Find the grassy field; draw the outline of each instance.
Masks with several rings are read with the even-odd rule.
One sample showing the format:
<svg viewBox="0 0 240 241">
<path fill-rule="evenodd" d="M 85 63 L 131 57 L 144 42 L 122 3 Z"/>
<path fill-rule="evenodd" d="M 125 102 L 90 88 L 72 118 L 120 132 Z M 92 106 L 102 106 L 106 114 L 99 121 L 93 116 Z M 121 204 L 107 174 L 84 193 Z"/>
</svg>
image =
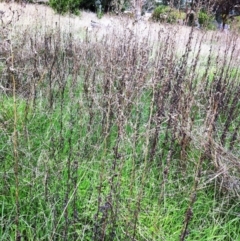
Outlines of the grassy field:
<svg viewBox="0 0 240 241">
<path fill-rule="evenodd" d="M 239 204 L 240 188 L 240 112 L 239 37 L 236 33 L 210 32 L 201 31 L 181 26 L 159 25 L 155 23 L 133 23 L 130 19 L 105 16 L 100 21 L 91 13 L 82 13 L 81 17 L 55 15 L 51 10 L 43 6 L 28 5 L 24 8 L 17 5 L 9 5 L 1 3 L 0 7 L 6 11 L 1 21 L 0 36 L 0 171 L 1 178 L 0 189 L 0 241 L 36 241 L 41 240 L 92 241 L 140 241 L 207 240 L 240 241 L 240 208 Z M 102 24 L 98 29 L 89 28 L 91 19 Z"/>
</svg>

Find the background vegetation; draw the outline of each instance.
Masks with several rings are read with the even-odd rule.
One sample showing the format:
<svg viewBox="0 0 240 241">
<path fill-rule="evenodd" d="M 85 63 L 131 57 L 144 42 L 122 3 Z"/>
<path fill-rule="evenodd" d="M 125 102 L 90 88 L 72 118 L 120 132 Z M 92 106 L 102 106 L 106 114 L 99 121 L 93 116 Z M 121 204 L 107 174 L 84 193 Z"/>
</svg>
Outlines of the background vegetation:
<svg viewBox="0 0 240 241">
<path fill-rule="evenodd" d="M 161 5 L 157 7 L 156 7 L 152 15 L 152 19 L 156 21 L 171 23 L 171 24 L 178 23 L 176 22 L 180 19 L 185 20 L 186 16 L 187 15 L 183 12 L 181 12 L 174 8 L 168 7 L 170 6 Z"/>
<path fill-rule="evenodd" d="M 178 30 L 168 26 L 164 32 L 161 27 L 157 33 L 150 27 L 144 26 L 144 34 L 140 30 L 141 24 L 126 28 L 129 22 L 124 22 L 116 28 L 110 27 L 103 33 L 86 28 L 81 33 L 72 31 L 72 27 L 62 28 L 60 20 L 51 27 L 45 22 L 37 22 L 30 27 L 20 23 L 21 12 L 8 8 L 10 19 L 2 17 L 0 35 L 0 160 L 0 187 L 1 219 L 0 240 L 102 240 L 182 240 L 239 240 L 239 223 L 240 167 L 239 158 L 240 118 L 239 97 L 240 93 L 239 76 L 239 36 L 234 34 L 225 35 L 217 32 L 203 33 L 190 29 L 187 42 L 183 49 L 179 48 L 181 39 L 176 37 Z M 210 46 L 206 52 L 205 45 Z"/>
<path fill-rule="evenodd" d="M 52 8 L 56 11 L 61 14 L 68 12 L 70 12 L 78 15 L 79 13 L 80 5 L 82 1 L 83 0 L 59 0 L 50 0 L 49 3 Z"/>
</svg>

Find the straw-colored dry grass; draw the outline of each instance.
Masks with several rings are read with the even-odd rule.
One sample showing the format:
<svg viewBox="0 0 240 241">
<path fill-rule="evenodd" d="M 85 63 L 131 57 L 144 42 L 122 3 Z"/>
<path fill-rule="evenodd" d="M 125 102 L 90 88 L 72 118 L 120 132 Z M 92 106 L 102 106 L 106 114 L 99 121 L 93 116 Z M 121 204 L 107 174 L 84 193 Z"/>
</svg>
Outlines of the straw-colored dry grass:
<svg viewBox="0 0 240 241">
<path fill-rule="evenodd" d="M 147 35 L 155 42 L 158 43 L 158 35 L 160 30 L 161 35 L 165 35 L 170 31 L 176 32 L 174 36 L 176 41 L 179 54 L 185 51 L 185 47 L 189 38 L 191 28 L 184 26 L 161 24 L 148 21 L 142 21 L 136 24 L 133 19 L 131 19 L 125 16 L 115 16 L 110 14 L 106 14 L 100 19 L 98 19 L 95 13 L 83 11 L 81 12 L 81 16 L 76 16 L 69 14 L 62 16 L 55 14 L 53 10 L 48 6 L 33 4 L 21 5 L 13 3 L 9 4 L 5 3 L 0 3 L 0 9 L 5 12 L 2 20 L 7 21 L 11 19 L 12 11 L 18 11 L 19 15 L 19 20 L 16 21 L 15 26 L 16 28 L 20 27 L 23 32 L 24 29 L 41 28 L 43 32 L 48 28 L 55 28 L 56 26 L 60 26 L 62 30 L 69 31 L 76 33 L 76 37 L 80 35 L 81 37 L 81 33 L 87 29 L 91 31 L 98 32 L 99 36 L 106 34 L 110 34 L 117 29 L 121 35 L 126 28 L 132 29 L 141 39 Z M 193 35 L 193 37 L 196 41 L 196 49 L 200 39 L 203 38 L 203 43 L 201 47 L 201 54 L 203 57 L 208 55 L 210 48 L 210 40 L 214 34 L 216 44 L 212 52 L 216 52 L 221 51 L 224 55 L 224 50 L 229 43 L 229 39 L 236 33 L 228 32 L 229 33 L 221 32 L 214 32 L 210 31 L 206 32 L 202 30 L 196 30 Z M 236 57 L 240 62 L 240 44 L 238 44 L 234 52 Z M 101 28 L 91 28 L 91 21 L 94 21 L 100 24 Z M 239 37 L 236 37 L 238 42 L 240 43 Z"/>
</svg>

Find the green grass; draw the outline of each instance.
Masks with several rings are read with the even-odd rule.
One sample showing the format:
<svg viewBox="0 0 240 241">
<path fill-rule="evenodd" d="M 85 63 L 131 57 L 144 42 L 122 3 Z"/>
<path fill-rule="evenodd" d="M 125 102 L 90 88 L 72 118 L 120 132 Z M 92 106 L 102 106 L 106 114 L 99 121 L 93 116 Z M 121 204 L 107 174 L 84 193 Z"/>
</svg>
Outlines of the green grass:
<svg viewBox="0 0 240 241">
<path fill-rule="evenodd" d="M 101 133 L 101 128 L 96 115 L 90 133 L 86 130 L 88 123 L 89 117 L 86 111 L 78 107 L 79 101 L 86 101 L 77 95 L 75 100 L 69 100 L 68 91 L 64 94 L 64 99 L 56 98 L 53 110 L 49 111 L 47 102 L 42 100 L 36 102 L 36 106 L 25 116 L 27 101 L 17 99 L 18 123 L 18 147 L 20 167 L 19 174 L 19 194 L 20 206 L 19 229 L 23 236 L 30 240 L 50 240 L 58 234 L 60 239 L 65 226 L 65 209 L 69 210 L 67 214 L 72 223 L 68 230 L 76 232 L 77 240 L 92 240 L 92 234 L 95 223 L 101 221 L 101 214 L 96 221 L 94 217 L 97 213 L 98 193 L 98 184 L 102 185 L 101 194 L 103 201 L 110 194 L 111 186 L 112 164 L 115 158 L 113 149 L 117 142 L 116 126 L 111 128 L 106 150 Z M 119 161 L 116 180 L 116 192 L 111 200 L 118 206 L 118 215 L 116 227 L 116 240 L 127 240 L 126 229 L 132 235 L 134 218 L 138 205 L 137 199 L 141 200 L 140 210 L 138 215 L 136 240 L 178 240 L 180 235 L 193 180 L 190 169 L 188 169 L 189 175 L 187 179 L 178 172 L 178 168 L 170 167 L 169 178 L 164 185 L 160 185 L 162 181 L 161 168 L 157 166 L 146 167 L 141 160 L 145 143 L 144 139 L 138 141 L 136 151 L 127 141 L 133 134 L 130 120 L 123 139 L 118 147 L 122 156 Z M 214 197 L 214 189 L 207 187 L 197 193 L 197 200 L 193 208 L 193 218 L 189 227 L 190 232 L 186 240 L 239 240 L 238 228 L 240 223 L 237 216 L 232 215 L 230 211 L 224 214 L 217 212 L 221 205 L 221 201 Z M 11 152 L 11 142 L 12 122 L 7 127 L 1 134 L 1 157 L 3 161 L 1 165 L 2 174 L 6 179 L 1 185 L 1 218 L 2 228 L 0 232 L 1 240 L 15 240 L 15 227 L 14 223 L 15 209 L 15 183 L 14 179 Z M 11 98 L 1 97 L 2 119 L 13 119 L 13 102 Z M 143 98 L 145 105 L 141 118 L 141 132 L 145 132 L 144 126 L 148 119 L 147 95 Z M 142 175 L 145 175 L 145 182 L 142 184 Z M 74 170 L 75 161 L 79 169 Z M 69 233 L 70 240 L 76 240 Z M 69 158 L 71 167 L 67 167 Z M 197 155 L 190 157 L 197 160 Z M 77 184 L 72 184 L 75 177 Z M 136 158 L 132 153 L 136 152 Z M 77 203 L 73 205 L 75 198 Z M 77 220 L 73 216 L 77 214 Z M 147 167 L 149 172 L 145 173 Z M 160 198 L 162 191 L 164 195 Z M 106 237 L 111 234 L 107 232 Z M 69 169 L 71 173 L 69 179 Z"/>
</svg>

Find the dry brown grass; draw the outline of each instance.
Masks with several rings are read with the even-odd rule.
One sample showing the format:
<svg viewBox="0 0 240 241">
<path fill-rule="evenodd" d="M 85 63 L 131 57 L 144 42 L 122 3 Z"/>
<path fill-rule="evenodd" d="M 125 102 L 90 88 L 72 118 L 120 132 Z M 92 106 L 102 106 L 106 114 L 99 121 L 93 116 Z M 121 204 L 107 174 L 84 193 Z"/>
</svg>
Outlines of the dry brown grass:
<svg viewBox="0 0 240 241">
<path fill-rule="evenodd" d="M 70 31 L 81 37 L 83 32 L 87 29 L 96 33 L 97 32 L 98 36 L 107 35 L 115 31 L 117 31 L 121 36 L 126 28 L 131 29 L 134 33 L 138 35 L 138 38 L 143 38 L 147 36 L 152 39 L 155 43 L 158 43 L 158 34 L 165 35 L 170 31 L 175 32 L 174 36 L 177 46 L 177 50 L 180 55 L 185 52 L 185 47 L 188 41 L 191 28 L 184 26 L 173 26 L 166 24 L 161 24 L 147 21 L 143 21 L 136 24 L 135 25 L 133 20 L 123 16 L 105 15 L 100 19 L 97 18 L 96 14 L 89 12 L 82 11 L 80 17 L 67 14 L 64 17 L 54 13 L 54 11 L 48 6 L 28 4 L 25 6 L 13 3 L 9 4 L 5 3 L 0 3 L 0 9 L 5 12 L 2 20 L 6 22 L 11 19 L 12 11 L 17 11 L 19 14 L 19 18 L 15 23 L 15 28 L 24 32 L 25 29 L 33 29 L 38 28 L 38 30 L 44 32 L 48 29 L 59 27 L 64 31 Z M 199 43 L 199 39 L 203 38 L 200 55 L 204 59 L 208 54 L 210 50 L 210 45 L 213 49 L 212 52 L 216 54 L 219 50 L 224 56 L 224 50 L 235 33 L 214 32 L 210 31 L 206 32 L 201 30 L 195 30 L 192 38 L 195 40 L 195 49 L 192 51 L 196 50 Z M 237 47 L 234 52 L 236 57 L 240 62 L 240 43 Z M 91 28 L 91 21 L 95 21 L 102 26 L 99 28 Z M 215 45 L 211 46 L 211 41 L 213 34 L 215 39 Z M 239 37 L 236 37 L 238 42 L 240 42 Z"/>
<path fill-rule="evenodd" d="M 24 6 L 14 3 L 9 4 L 7 3 L 0 3 L 0 9 L 5 12 L 4 19 L 9 18 L 11 14 L 10 9 L 15 11 L 17 10 L 21 15 L 20 21 L 18 21 L 18 25 L 33 27 L 35 23 L 37 26 L 41 25 L 45 25 L 54 27 L 56 23 L 60 23 L 61 26 L 67 30 L 71 25 L 71 30 L 77 32 L 81 28 L 85 28 L 90 26 L 91 20 L 98 22 L 104 26 L 108 27 L 119 28 L 122 26 L 127 27 L 133 27 L 133 20 L 123 16 L 105 15 L 100 19 L 97 18 L 96 14 L 89 12 L 81 11 L 81 17 L 76 16 L 67 14 L 64 16 L 60 16 L 54 13 L 52 9 L 46 6 L 33 4 L 28 4 Z M 137 31 L 141 32 L 146 29 L 150 28 L 154 31 L 158 31 L 161 29 L 166 32 L 170 29 L 175 29 L 177 33 L 176 34 L 176 38 L 178 41 L 178 43 L 185 42 L 189 35 L 190 29 L 189 27 L 181 26 L 172 26 L 149 22 L 147 21 L 143 21 L 137 24 Z M 221 34 L 220 43 L 226 42 L 226 34 Z M 210 31 L 207 35 L 211 35 Z"/>
</svg>

